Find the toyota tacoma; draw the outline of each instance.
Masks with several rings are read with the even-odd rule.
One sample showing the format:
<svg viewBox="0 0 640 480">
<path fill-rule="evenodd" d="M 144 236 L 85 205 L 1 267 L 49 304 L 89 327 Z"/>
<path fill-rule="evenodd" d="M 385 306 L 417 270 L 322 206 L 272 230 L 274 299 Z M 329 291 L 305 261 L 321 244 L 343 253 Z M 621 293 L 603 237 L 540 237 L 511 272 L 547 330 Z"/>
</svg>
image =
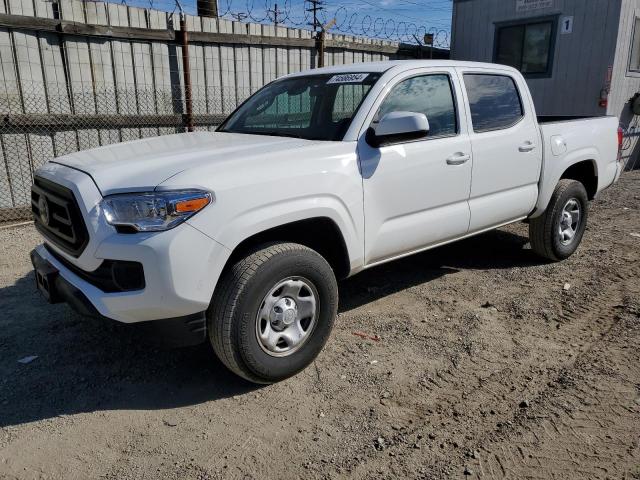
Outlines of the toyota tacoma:
<svg viewBox="0 0 640 480">
<path fill-rule="evenodd" d="M 501 65 L 437 60 L 431 61 L 394 61 L 336 66 L 292 74 L 271 82 L 246 100 L 213 132 L 182 133 L 100 147 L 55 158 L 36 170 L 32 192 L 34 224 L 45 240 L 31 254 L 38 288 L 50 302 L 67 302 L 80 313 L 127 323 L 145 322 L 188 342 L 209 341 L 218 357 L 231 371 L 255 383 L 270 383 L 292 376 L 310 364 L 324 347 L 338 313 L 338 280 L 383 263 L 519 221 L 528 222 L 532 250 L 552 262 L 568 258 L 579 246 L 587 223 L 589 202 L 618 179 L 622 168 L 619 158 L 620 134 L 616 117 L 537 117 L 526 81 L 516 69 Z"/>
</svg>

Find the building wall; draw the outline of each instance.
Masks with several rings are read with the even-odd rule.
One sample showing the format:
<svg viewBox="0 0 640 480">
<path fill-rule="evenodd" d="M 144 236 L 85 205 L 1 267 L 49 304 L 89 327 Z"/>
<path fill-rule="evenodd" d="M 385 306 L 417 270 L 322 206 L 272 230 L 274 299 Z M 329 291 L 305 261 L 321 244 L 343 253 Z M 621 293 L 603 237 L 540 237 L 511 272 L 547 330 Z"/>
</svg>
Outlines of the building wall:
<svg viewBox="0 0 640 480">
<path fill-rule="evenodd" d="M 598 105 L 600 92 L 607 84 L 609 66 L 613 70 L 617 36 L 622 0 L 553 0 L 551 7 L 524 13 L 515 11 L 517 0 L 454 0 L 451 52 L 452 59 L 493 62 L 496 23 L 515 20 L 556 15 L 569 15 L 574 17 L 572 34 L 561 34 L 557 31 L 551 78 L 530 78 L 528 82 L 539 115 L 605 115 L 608 111 Z M 624 0 L 625 4 L 638 2 L 638 0 Z"/>
<path fill-rule="evenodd" d="M 640 117 L 633 115 L 630 109 L 629 101 L 640 89 L 640 73 L 630 72 L 628 70 L 635 19 L 640 16 L 640 0 L 623 0 L 620 27 L 618 32 L 617 45 L 609 101 L 608 114 L 617 116 L 620 120 L 621 125 L 625 131 L 625 137 L 622 154 L 628 168 L 640 168 L 640 147 L 637 142 L 640 132 Z"/>
</svg>

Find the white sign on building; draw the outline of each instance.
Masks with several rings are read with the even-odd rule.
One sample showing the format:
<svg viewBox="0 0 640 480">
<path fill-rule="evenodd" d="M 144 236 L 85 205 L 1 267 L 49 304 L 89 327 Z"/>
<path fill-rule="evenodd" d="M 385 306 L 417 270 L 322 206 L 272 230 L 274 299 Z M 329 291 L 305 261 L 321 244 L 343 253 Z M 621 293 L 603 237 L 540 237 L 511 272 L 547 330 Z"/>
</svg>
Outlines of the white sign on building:
<svg viewBox="0 0 640 480">
<path fill-rule="evenodd" d="M 516 12 L 526 12 L 553 7 L 554 0 L 516 0 Z"/>
<path fill-rule="evenodd" d="M 573 30 L 573 21 L 574 17 L 572 16 L 563 16 L 560 20 L 560 33 L 563 34 L 571 34 Z"/>
</svg>

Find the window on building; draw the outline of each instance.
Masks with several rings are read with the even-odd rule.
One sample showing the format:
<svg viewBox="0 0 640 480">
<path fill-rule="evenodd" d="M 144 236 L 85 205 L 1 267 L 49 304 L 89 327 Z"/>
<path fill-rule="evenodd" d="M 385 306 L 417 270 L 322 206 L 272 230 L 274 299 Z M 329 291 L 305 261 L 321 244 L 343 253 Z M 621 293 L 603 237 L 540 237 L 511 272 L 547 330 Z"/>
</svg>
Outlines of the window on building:
<svg viewBox="0 0 640 480">
<path fill-rule="evenodd" d="M 524 115 L 520 97 L 514 81 L 511 77 L 502 75 L 478 74 L 464 74 L 464 81 L 468 96 L 474 132 L 481 132 L 507 128 L 518 122 Z"/>
<path fill-rule="evenodd" d="M 551 75 L 552 60 L 553 36 L 555 20 L 533 22 L 497 27 L 494 62 L 511 66 L 519 70 L 526 76 L 547 76 Z"/>
<path fill-rule="evenodd" d="M 449 76 L 445 74 L 428 75 L 412 77 L 402 81 L 394 87 L 381 104 L 374 120 L 377 121 L 386 114 L 398 111 L 406 111 L 425 114 L 429 122 L 429 137 L 455 135 L 457 131 L 457 118 L 454 97 Z"/>
<path fill-rule="evenodd" d="M 636 18 L 635 23 L 630 56 L 629 67 L 629 71 L 636 72 L 640 73 L 640 18 Z"/>
</svg>

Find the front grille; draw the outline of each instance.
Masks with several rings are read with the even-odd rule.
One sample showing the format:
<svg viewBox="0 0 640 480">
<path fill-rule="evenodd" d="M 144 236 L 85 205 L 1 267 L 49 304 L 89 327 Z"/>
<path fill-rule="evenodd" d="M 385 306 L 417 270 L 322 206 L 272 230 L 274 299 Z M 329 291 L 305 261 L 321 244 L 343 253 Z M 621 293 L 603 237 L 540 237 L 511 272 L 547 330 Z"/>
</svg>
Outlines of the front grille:
<svg viewBox="0 0 640 480">
<path fill-rule="evenodd" d="M 76 200 L 71 190 L 41 177 L 35 177 L 31 192 L 32 211 L 35 225 L 39 232 L 48 240 L 73 257 L 78 257 L 87 245 L 89 238 L 87 230 Z"/>
</svg>

